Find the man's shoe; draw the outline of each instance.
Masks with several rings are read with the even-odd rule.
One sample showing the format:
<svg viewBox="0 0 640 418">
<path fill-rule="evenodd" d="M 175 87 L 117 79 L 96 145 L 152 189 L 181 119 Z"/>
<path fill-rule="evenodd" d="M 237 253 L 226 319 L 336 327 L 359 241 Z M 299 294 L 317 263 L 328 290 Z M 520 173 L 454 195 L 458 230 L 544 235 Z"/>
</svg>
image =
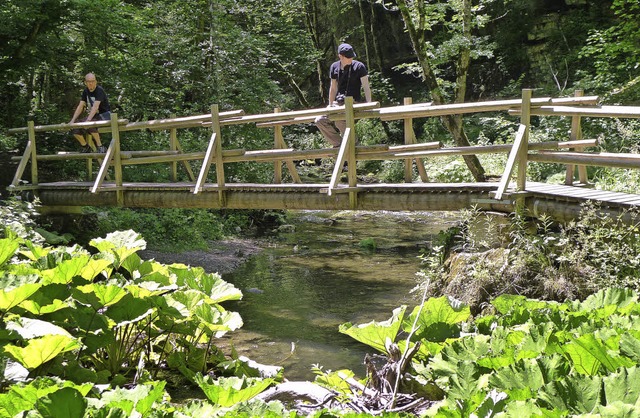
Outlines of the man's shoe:
<svg viewBox="0 0 640 418">
<path fill-rule="evenodd" d="M 91 153 L 93 152 L 92 148 L 88 145 L 82 146 L 81 153 Z"/>
<path fill-rule="evenodd" d="M 101 145 L 102 146 L 97 147 L 97 151 L 95 152 L 100 153 L 106 153 L 107 150 L 106 147 Z"/>
</svg>

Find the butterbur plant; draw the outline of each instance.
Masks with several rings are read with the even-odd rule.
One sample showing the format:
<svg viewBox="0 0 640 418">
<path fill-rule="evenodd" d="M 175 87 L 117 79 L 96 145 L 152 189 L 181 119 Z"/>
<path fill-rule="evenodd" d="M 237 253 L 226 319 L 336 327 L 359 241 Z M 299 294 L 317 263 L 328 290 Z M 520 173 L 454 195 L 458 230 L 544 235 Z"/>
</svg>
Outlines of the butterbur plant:
<svg viewBox="0 0 640 418">
<path fill-rule="evenodd" d="M 96 383 L 125 383 L 141 365 L 152 371 L 173 364 L 189 376 L 195 371 L 206 372 L 223 360 L 214 343 L 215 339 L 242 326 L 242 320 L 237 313 L 228 311 L 220 304 L 227 300 L 239 300 L 242 296 L 241 292 L 215 274 L 207 274 L 204 270 L 183 265 L 166 265 L 140 259 L 136 252 L 146 247 L 145 241 L 135 231 L 118 231 L 90 242 L 98 251 L 94 255 L 79 247 L 44 247 L 17 236 L 0 240 L 0 314 L 2 330 L 0 337 L 6 366 L 4 380 L 28 380 L 36 376 L 55 375 L 80 383 L 90 381 Z"/>
</svg>

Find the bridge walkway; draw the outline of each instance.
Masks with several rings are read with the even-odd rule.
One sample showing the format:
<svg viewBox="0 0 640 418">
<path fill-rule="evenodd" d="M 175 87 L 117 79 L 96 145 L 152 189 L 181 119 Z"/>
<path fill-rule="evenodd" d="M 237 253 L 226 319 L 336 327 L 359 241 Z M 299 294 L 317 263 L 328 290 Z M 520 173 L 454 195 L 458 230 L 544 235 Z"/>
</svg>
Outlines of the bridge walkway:
<svg viewBox="0 0 640 418">
<path fill-rule="evenodd" d="M 10 130 L 11 134 L 28 133 L 28 142 L 9 190 L 38 196 L 45 210 L 71 212 L 81 210 L 82 206 L 158 207 L 192 207 L 246 209 L 456 210 L 474 207 L 511 213 L 518 207 L 526 207 L 535 216 L 547 215 L 560 220 L 569 220 L 576 216 L 585 200 L 597 200 L 607 214 L 619 216 L 640 204 L 640 195 L 594 190 L 589 188 L 586 166 L 640 169 L 640 156 L 635 153 L 597 153 L 598 140 L 582 139 L 581 118 L 640 118 L 640 107 L 597 105 L 597 97 L 583 96 L 581 91 L 571 98 L 531 98 L 531 90 L 523 90 L 522 99 L 434 106 L 430 103 L 413 104 L 407 99 L 405 105 L 382 108 L 376 103 L 354 105 L 350 97 L 340 108 L 308 110 L 245 116 L 242 111 L 219 112 L 215 104 L 210 114 L 131 123 L 112 114 L 112 121 L 37 126 L 31 121 L 27 127 Z M 520 117 L 516 135 L 512 144 L 443 147 L 441 142 L 417 143 L 412 124 L 414 118 L 501 111 Z M 430 183 L 425 163 L 430 158 L 477 155 L 505 152 L 507 160 L 500 182 L 458 183 Z M 41 155 L 36 152 L 36 133 L 84 127 L 87 123 L 113 135 L 107 153 Z M 325 114 L 332 120 L 346 120 L 347 126 L 340 149 L 295 150 L 287 147 L 282 132 L 283 126 L 311 122 L 316 116 Z M 396 145 L 356 146 L 355 121 L 364 118 L 404 121 L 405 145 Z M 274 129 L 274 148 L 260 150 L 222 149 L 222 127 L 254 122 L 256 126 Z M 361 184 L 356 176 L 356 162 L 364 160 L 403 160 L 405 167 L 405 184 Z M 87 161 L 87 178 L 93 178 L 92 161 L 98 161 L 100 168 L 93 181 L 63 181 L 39 182 L 38 163 L 83 159 Z M 171 133 L 169 151 L 126 151 L 120 149 L 120 134 L 139 129 L 167 130 Z M 531 116 L 571 117 L 571 130 L 568 141 L 530 142 Z M 225 174 L 224 165 L 238 163 L 273 163 L 274 176 L 272 184 L 230 183 Z M 330 182 L 321 184 L 303 184 L 294 161 L 331 158 L 335 161 Z M 141 164 L 167 164 L 170 182 L 140 183 L 125 181 L 122 167 Z M 532 163 L 553 163 L 566 165 L 565 185 L 541 184 L 526 180 L 526 167 Z M 183 152 L 178 139 L 178 128 L 208 128 L 212 136 L 204 151 Z M 184 167 L 189 181 L 179 183 L 177 173 L 178 167 Z M 288 170 L 292 183 L 284 183 L 283 167 Z M 22 179 L 29 165 L 31 175 L 29 180 Z M 417 183 L 413 177 L 414 166 L 419 176 Z"/>
</svg>

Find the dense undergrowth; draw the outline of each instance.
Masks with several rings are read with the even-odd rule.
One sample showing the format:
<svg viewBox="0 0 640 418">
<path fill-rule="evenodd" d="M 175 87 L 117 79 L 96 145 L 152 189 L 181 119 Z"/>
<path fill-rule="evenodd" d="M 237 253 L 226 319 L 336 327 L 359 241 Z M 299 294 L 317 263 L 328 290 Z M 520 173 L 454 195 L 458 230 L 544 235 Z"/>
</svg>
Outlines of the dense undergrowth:
<svg viewBox="0 0 640 418">
<path fill-rule="evenodd" d="M 420 272 L 421 282 L 418 287 L 423 288 L 428 282 L 430 295 L 446 294 L 460 299 L 471 306 L 474 313 L 480 312 L 485 304 L 501 294 L 515 294 L 547 300 L 564 301 L 584 298 L 600 289 L 608 287 L 621 287 L 640 290 L 640 213 L 630 211 L 625 214 L 631 221 L 623 221 L 624 214 L 616 219 L 601 213 L 595 203 L 584 204 L 579 218 L 561 226 L 544 217 L 536 220 L 517 214 L 506 219 L 498 215 L 471 210 L 466 212 L 465 220 L 459 225 L 440 234 L 439 241 L 424 258 L 426 267 Z"/>
</svg>

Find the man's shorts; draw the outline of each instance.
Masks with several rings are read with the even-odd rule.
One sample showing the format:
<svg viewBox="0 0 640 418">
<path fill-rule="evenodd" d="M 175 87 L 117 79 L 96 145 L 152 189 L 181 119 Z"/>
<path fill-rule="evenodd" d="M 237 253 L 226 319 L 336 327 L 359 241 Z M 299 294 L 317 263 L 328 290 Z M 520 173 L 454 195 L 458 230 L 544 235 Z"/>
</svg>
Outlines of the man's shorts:
<svg viewBox="0 0 640 418">
<path fill-rule="evenodd" d="M 110 111 L 109 111 L 98 114 L 94 115 L 94 116 L 91 120 L 85 119 L 80 122 L 97 121 L 106 120 L 110 120 L 111 116 Z M 76 129 L 72 130 L 72 134 L 77 135 L 83 135 L 89 133 L 89 134 L 98 132 L 98 129 L 94 127 L 90 128 L 84 129 Z"/>
</svg>

